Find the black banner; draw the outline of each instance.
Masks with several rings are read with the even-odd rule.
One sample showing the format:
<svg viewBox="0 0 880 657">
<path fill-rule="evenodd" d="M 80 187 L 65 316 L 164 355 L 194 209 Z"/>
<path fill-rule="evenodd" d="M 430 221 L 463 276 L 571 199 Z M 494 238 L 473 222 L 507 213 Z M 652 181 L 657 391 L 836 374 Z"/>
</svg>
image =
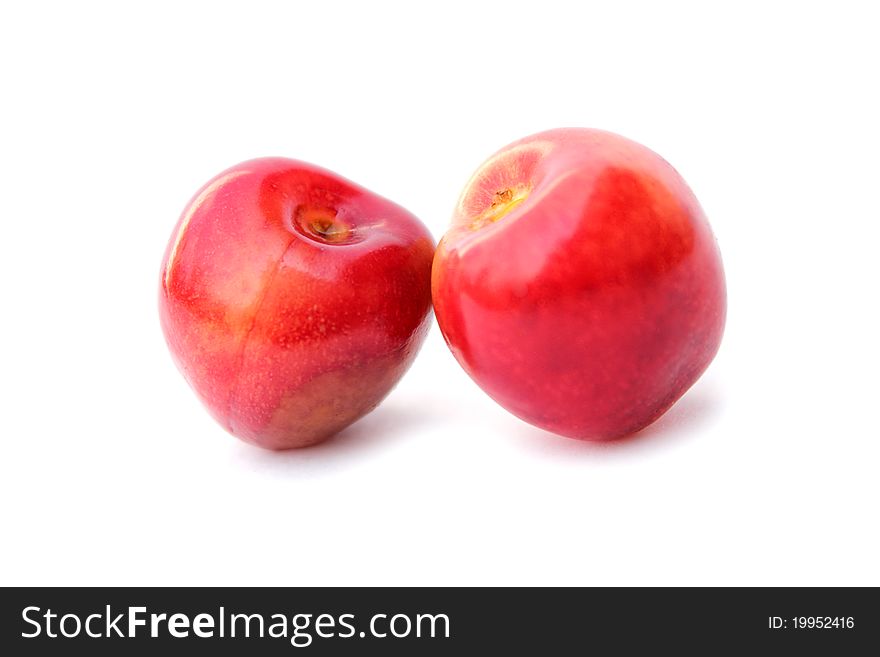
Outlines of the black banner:
<svg viewBox="0 0 880 657">
<path fill-rule="evenodd" d="M 640 652 L 714 654 L 719 649 L 778 654 L 860 654 L 879 645 L 880 605 L 876 589 L 814 588 L 763 589 L 747 588 L 571 588 L 435 589 L 413 588 L 211 588 L 189 589 L 145 588 L 8 588 L 2 590 L 0 653 L 7 655 L 63 655 L 75 650 L 90 655 L 163 654 L 332 655 L 374 653 L 393 655 L 448 655 L 464 650 L 513 651 L 517 654 L 556 654 L 564 650 L 590 652 L 598 648 L 620 654 Z"/>
</svg>

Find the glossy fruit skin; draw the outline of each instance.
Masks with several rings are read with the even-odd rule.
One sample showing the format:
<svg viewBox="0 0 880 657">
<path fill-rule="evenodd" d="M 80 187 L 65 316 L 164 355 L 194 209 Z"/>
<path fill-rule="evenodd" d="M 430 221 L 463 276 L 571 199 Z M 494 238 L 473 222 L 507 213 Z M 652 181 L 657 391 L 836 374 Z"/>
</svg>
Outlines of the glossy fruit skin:
<svg viewBox="0 0 880 657">
<path fill-rule="evenodd" d="M 162 264 L 159 305 L 161 326 L 176 364 L 211 414 L 232 434 L 270 450 L 303 447 L 324 440 L 371 410 L 386 396 L 412 362 L 427 332 L 430 308 L 430 270 L 434 244 L 428 231 L 413 215 L 397 205 L 333 173 L 307 163 L 281 158 L 262 158 L 236 165 L 209 181 L 188 204 L 171 237 Z"/>
<path fill-rule="evenodd" d="M 725 281 L 718 247 L 699 203 L 678 173 L 653 151 L 620 136 L 598 130 L 571 128 L 542 132 L 509 145 L 484 163 L 465 187 L 449 229 L 435 253 L 432 277 L 433 304 L 440 328 L 456 359 L 481 388 L 506 409 L 531 424 L 568 437 L 590 440 L 614 439 L 636 432 L 660 417 L 701 375 L 718 351 L 726 316 Z"/>
</svg>

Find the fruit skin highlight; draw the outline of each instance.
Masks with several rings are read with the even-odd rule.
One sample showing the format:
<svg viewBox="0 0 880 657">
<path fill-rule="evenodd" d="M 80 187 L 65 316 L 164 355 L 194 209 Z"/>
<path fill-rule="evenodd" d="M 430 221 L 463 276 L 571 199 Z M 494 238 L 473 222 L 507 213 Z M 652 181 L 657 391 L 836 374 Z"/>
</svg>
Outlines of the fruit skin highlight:
<svg viewBox="0 0 880 657">
<path fill-rule="evenodd" d="M 648 148 L 613 133 L 569 127 L 540 133 L 512 143 L 485 162 L 468 182 L 433 260 L 432 287 L 435 313 L 445 339 L 458 362 L 483 390 L 511 413 L 536 426 L 569 437 L 588 440 L 614 439 L 636 432 L 660 417 L 700 376 L 718 351 L 726 315 L 725 281 L 718 247 L 698 201 L 674 168 Z"/>
<path fill-rule="evenodd" d="M 430 271 L 434 245 L 429 232 L 416 217 L 397 205 L 329 171 L 300 161 L 265 157 L 234 166 L 208 182 L 188 204 L 171 237 L 162 264 L 159 306 L 162 329 L 176 364 L 211 414 L 232 434 L 267 449 L 301 448 L 324 440 L 375 408 L 410 366 L 426 334 L 430 307 Z"/>
</svg>

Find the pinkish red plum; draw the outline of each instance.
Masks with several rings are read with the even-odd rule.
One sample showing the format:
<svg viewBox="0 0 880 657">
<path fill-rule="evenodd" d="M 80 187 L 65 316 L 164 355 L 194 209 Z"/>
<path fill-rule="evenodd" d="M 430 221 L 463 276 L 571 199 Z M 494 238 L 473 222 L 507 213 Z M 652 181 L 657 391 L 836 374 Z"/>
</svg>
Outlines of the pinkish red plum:
<svg viewBox="0 0 880 657">
<path fill-rule="evenodd" d="M 593 440 L 612 439 L 636 432 L 657 419 L 692 386 L 712 360 L 720 344 L 726 313 L 725 283 L 719 251 L 700 204 L 679 174 L 664 159 L 645 147 L 617 135 L 591 129 L 558 129 L 527 137 L 500 150 L 479 168 L 463 191 L 450 228 L 438 246 L 433 265 L 433 301 L 440 328 L 455 357 L 471 377 L 499 404 L 529 423 L 568 437 Z"/>
<path fill-rule="evenodd" d="M 168 345 L 180 370 L 212 415 L 231 433 L 247 441 L 271 449 L 301 448 L 328 438 L 375 408 L 408 369 L 426 335 L 430 306 L 430 274 L 433 239 L 419 220 L 401 207 L 325 169 L 290 159 L 267 158 L 248 161 L 227 170 L 208 182 L 188 204 L 169 241 L 162 266 L 160 290 L 160 319 Z"/>
</svg>

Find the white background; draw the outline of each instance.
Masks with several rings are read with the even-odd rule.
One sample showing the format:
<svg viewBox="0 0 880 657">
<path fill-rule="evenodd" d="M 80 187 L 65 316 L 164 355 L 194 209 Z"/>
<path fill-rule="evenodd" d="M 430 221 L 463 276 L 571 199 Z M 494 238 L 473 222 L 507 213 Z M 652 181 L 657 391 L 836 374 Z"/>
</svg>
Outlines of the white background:
<svg viewBox="0 0 880 657">
<path fill-rule="evenodd" d="M 334 584 L 879 585 L 878 485 L 878 238 L 880 234 L 880 48 L 871 3 L 565 3 L 542 1 L 523 3 L 230 3 L 5 3 L 0 11 L 0 189 L 2 310 L 0 512 L 0 584 L 330 585 Z M 666 416 L 637 438 L 612 444 L 577 443 L 528 427 L 489 400 L 460 370 L 434 327 L 415 366 L 381 407 L 323 447 L 282 454 L 260 451 L 231 438 L 207 416 L 171 362 L 159 328 L 156 301 L 162 250 L 187 199 L 204 181 L 233 163 L 261 155 L 286 155 L 326 166 L 406 206 L 441 237 L 461 187 L 482 159 L 510 141 L 542 129 L 578 125 L 610 129 L 646 144 L 673 163 L 699 196 L 721 244 L 729 283 L 729 319 L 722 350 L 704 377 Z"/>
</svg>

